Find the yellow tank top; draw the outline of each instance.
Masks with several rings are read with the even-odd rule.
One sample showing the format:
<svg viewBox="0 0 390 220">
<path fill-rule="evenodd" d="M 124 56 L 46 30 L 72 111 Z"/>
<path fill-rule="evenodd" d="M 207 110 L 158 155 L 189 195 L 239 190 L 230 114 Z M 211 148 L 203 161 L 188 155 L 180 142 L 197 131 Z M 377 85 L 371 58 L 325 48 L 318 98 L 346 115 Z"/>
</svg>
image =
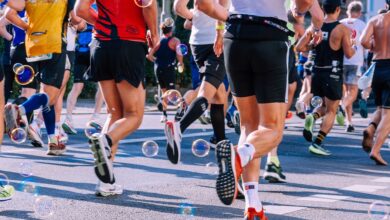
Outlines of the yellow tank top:
<svg viewBox="0 0 390 220">
<path fill-rule="evenodd" d="M 67 0 L 27 0 L 25 9 L 28 20 L 28 24 L 29 28 L 26 32 L 26 38 L 25 42 L 27 55 L 28 57 L 35 56 L 52 53 L 61 53 L 63 25 L 65 15 L 67 11 Z"/>
</svg>

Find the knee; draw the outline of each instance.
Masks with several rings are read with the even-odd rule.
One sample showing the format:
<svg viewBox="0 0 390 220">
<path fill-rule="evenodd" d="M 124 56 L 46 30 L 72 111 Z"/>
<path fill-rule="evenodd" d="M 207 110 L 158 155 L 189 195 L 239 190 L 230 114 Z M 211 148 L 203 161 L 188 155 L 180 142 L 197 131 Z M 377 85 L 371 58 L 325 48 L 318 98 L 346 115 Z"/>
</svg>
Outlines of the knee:
<svg viewBox="0 0 390 220">
<path fill-rule="evenodd" d="M 111 108 L 107 107 L 107 113 L 110 114 L 111 118 L 111 119 L 115 121 L 121 119 L 119 118 L 123 118 L 123 111 L 120 109 L 118 109 L 113 107 Z"/>
</svg>

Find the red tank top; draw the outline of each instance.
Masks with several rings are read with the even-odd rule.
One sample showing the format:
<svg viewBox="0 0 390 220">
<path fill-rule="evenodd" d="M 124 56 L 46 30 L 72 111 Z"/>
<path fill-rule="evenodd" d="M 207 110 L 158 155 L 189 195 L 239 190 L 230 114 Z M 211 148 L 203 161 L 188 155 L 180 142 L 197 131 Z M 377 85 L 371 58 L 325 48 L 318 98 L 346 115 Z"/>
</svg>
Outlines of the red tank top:
<svg viewBox="0 0 390 220">
<path fill-rule="evenodd" d="M 146 42 L 146 25 L 143 17 L 142 8 L 136 6 L 133 0 L 97 0 L 98 18 L 94 28 L 95 29 L 94 34 L 95 38 L 102 40 L 122 40 L 137 41 Z"/>
</svg>

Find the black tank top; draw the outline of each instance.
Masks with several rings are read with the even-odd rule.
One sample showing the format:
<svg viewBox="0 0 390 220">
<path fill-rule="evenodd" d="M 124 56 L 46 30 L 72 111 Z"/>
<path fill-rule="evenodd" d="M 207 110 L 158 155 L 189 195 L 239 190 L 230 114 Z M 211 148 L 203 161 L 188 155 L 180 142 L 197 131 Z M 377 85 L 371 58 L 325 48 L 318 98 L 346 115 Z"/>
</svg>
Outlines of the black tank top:
<svg viewBox="0 0 390 220">
<path fill-rule="evenodd" d="M 176 51 L 171 49 L 168 44 L 172 37 L 167 37 L 169 38 L 162 38 L 160 42 L 160 46 L 155 55 L 156 57 L 156 63 L 159 68 L 166 68 L 175 65 L 176 59 Z"/>
<path fill-rule="evenodd" d="M 316 67 L 325 67 L 341 69 L 343 65 L 344 54 L 342 46 L 338 51 L 333 50 L 330 46 L 330 39 L 332 31 L 341 23 L 338 21 L 335 22 L 331 23 L 324 23 L 322 29 L 321 29 L 323 33 L 323 39 L 321 43 L 315 47 L 315 51 L 316 55 L 314 62 Z"/>
</svg>

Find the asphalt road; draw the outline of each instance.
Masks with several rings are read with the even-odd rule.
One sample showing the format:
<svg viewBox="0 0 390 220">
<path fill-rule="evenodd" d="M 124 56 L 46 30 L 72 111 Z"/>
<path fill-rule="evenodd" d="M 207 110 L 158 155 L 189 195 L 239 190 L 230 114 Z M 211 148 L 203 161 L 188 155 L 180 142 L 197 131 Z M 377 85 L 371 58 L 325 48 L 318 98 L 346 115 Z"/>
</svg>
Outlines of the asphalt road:
<svg viewBox="0 0 390 220">
<path fill-rule="evenodd" d="M 18 190 L 12 200 L 0 202 L 0 219 L 137 219 L 242 219 L 244 205 L 244 201 L 237 201 L 231 206 L 225 206 L 218 199 L 214 190 L 216 168 L 205 167 L 210 162 L 215 162 L 213 150 L 207 157 L 201 158 L 195 157 L 191 151 L 191 145 L 194 140 L 201 138 L 208 140 L 212 133 L 211 126 L 196 122 L 185 134 L 183 142 L 182 163 L 174 166 L 166 159 L 163 126 L 159 121 L 159 114 L 151 112 L 146 114 L 141 128 L 121 143 L 115 164 L 116 181 L 124 187 L 123 195 L 111 198 L 98 198 L 93 194 L 97 180 L 92 170 L 93 159 L 88 147 L 86 138 L 83 134 L 83 128 L 89 116 L 85 113 L 73 116 L 80 134 L 70 137 L 66 154 L 59 157 L 46 156 L 45 149 L 35 149 L 26 144 L 15 146 L 6 136 L 0 155 L 0 172 L 8 176 L 11 184 Z M 390 205 L 390 167 L 377 167 L 360 148 L 361 133 L 368 120 L 356 118 L 356 133 L 346 134 L 343 127 L 337 126 L 327 138 L 325 144 L 333 152 L 332 156 L 325 158 L 313 156 L 308 151 L 308 144 L 301 135 L 302 120 L 295 117 L 287 122 L 288 127 L 279 151 L 282 164 L 288 182 L 283 184 L 270 184 L 261 179 L 259 192 L 269 219 L 308 219 L 367 220 L 369 207 L 374 201 L 382 201 Z M 154 140 L 160 145 L 159 154 L 153 158 L 146 158 L 141 151 L 141 144 L 147 140 Z M 238 137 L 232 129 L 227 129 L 228 136 L 233 142 L 237 142 Z M 390 149 L 385 145 L 382 152 L 385 159 L 390 160 Z M 21 170 L 21 163 L 31 170 L 32 175 L 28 178 L 21 176 L 30 172 Z M 49 202 L 47 207 L 35 200 L 42 197 Z M 194 216 L 181 214 L 183 205 L 187 207 L 183 210 L 189 212 Z M 35 207 L 40 207 L 43 211 L 35 211 Z M 49 217 L 43 216 L 52 212 Z"/>
</svg>

